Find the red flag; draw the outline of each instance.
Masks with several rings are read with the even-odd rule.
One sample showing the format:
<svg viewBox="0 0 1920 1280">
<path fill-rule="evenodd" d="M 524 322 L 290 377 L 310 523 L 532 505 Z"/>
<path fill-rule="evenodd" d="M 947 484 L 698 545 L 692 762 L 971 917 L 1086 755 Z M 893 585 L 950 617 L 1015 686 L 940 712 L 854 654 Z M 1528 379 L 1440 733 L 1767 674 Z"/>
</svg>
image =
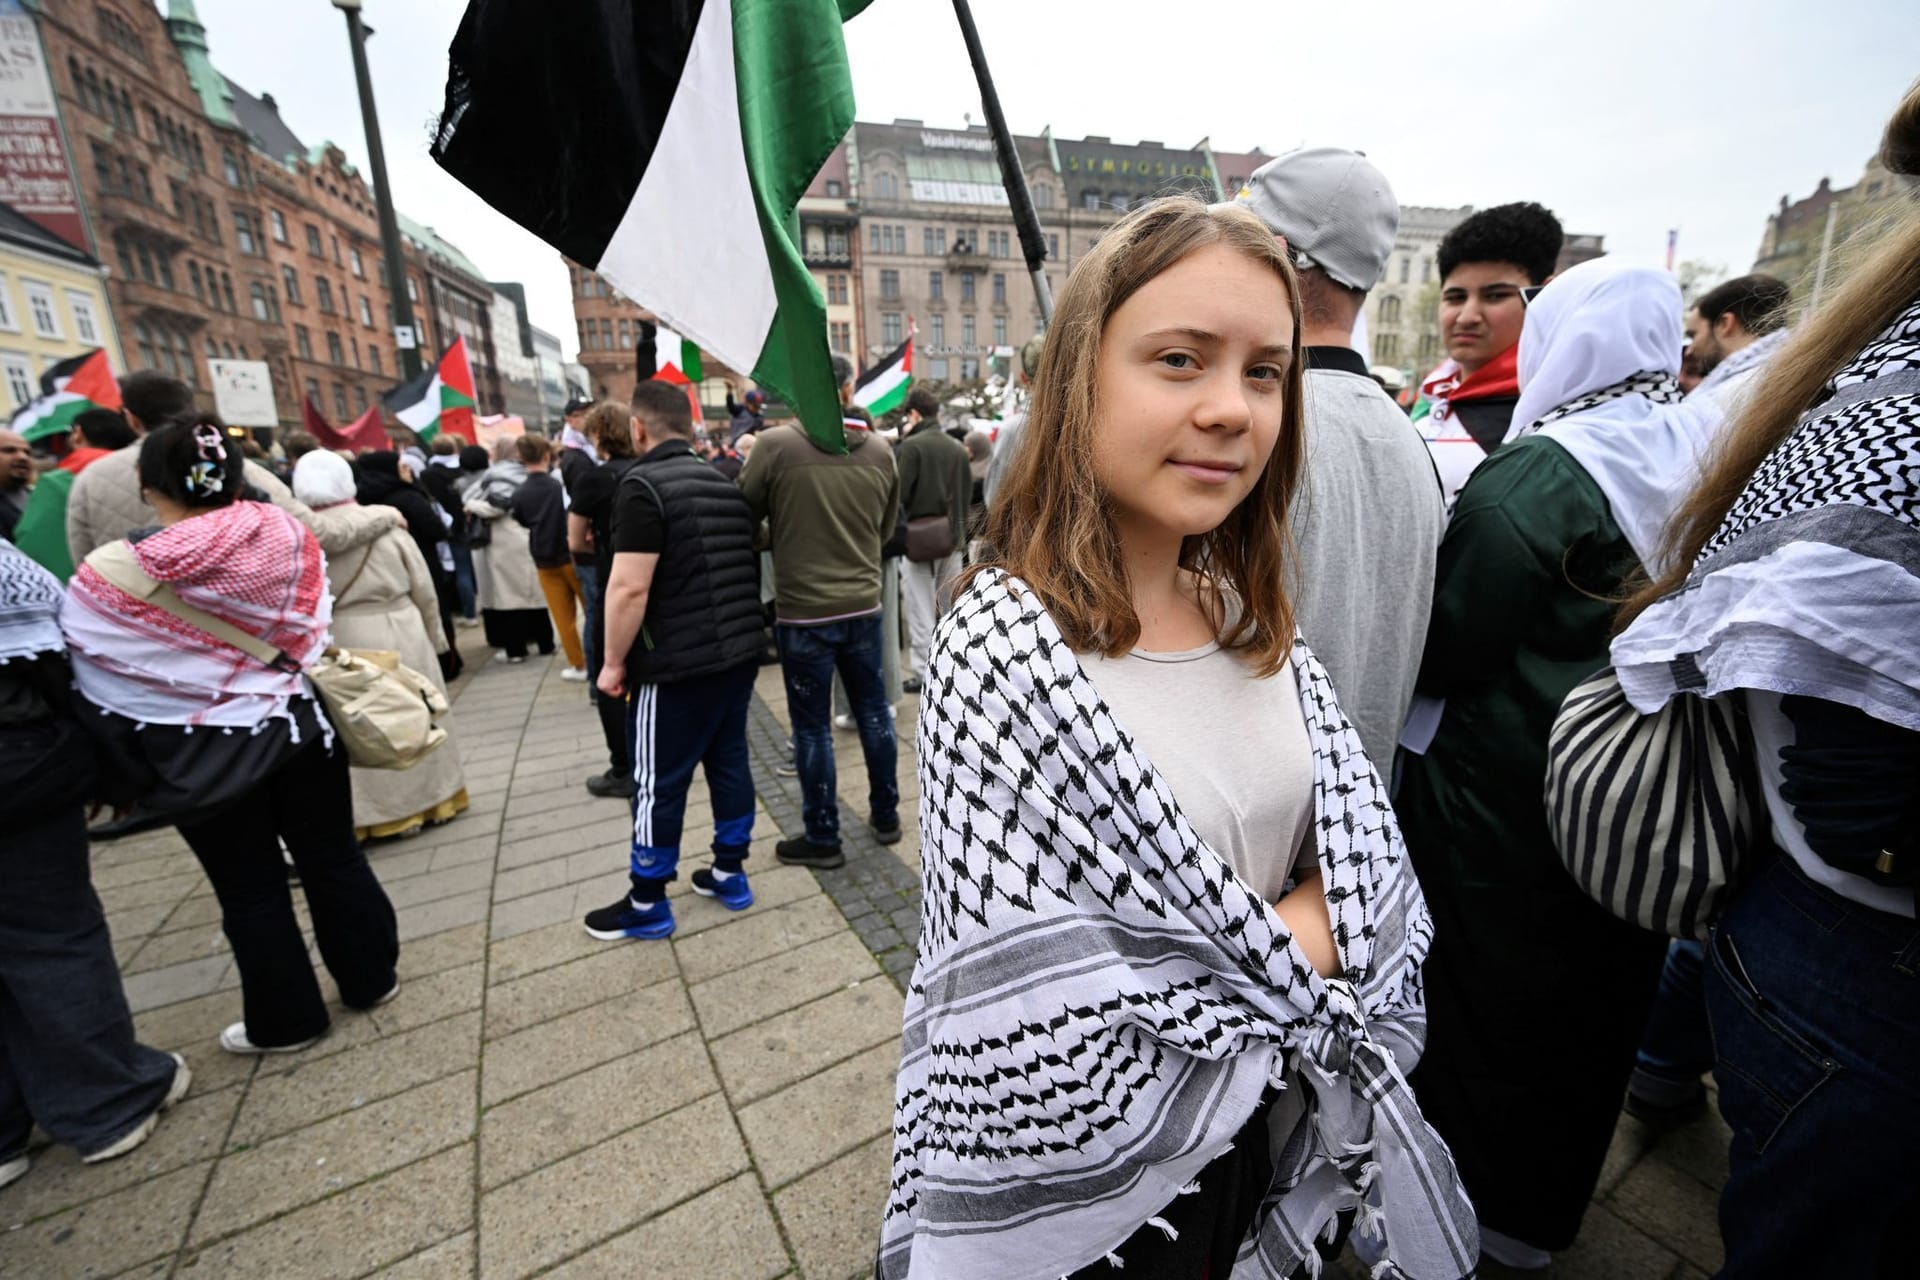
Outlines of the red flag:
<svg viewBox="0 0 1920 1280">
<path fill-rule="evenodd" d="M 303 419 L 305 428 L 327 449 L 357 452 L 386 449 L 391 447 L 378 407 L 371 407 L 344 430 L 335 428 L 328 423 L 308 395 L 303 404 Z"/>
</svg>

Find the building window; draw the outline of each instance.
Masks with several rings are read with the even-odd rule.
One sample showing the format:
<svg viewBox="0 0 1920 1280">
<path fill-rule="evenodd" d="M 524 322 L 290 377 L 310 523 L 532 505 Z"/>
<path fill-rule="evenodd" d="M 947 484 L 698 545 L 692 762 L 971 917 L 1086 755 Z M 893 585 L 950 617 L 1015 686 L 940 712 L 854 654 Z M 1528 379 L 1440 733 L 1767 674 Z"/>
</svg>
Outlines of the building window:
<svg viewBox="0 0 1920 1280">
<path fill-rule="evenodd" d="M 934 255 L 935 232 L 933 227 L 927 225 L 923 230 L 923 254 L 927 256 Z"/>
<path fill-rule="evenodd" d="M 992 278 L 992 303 L 1003 306 L 1007 302 L 1006 289 L 1006 275 L 1002 273 L 995 273 Z"/>
<path fill-rule="evenodd" d="M 949 376 L 949 361 L 944 358 L 937 358 L 927 361 L 927 376 L 930 381 L 937 382 L 945 382 Z"/>
<path fill-rule="evenodd" d="M 882 329 L 882 343 L 890 348 L 897 346 L 904 340 L 904 333 L 901 314 L 895 310 L 881 313 Z"/>
<path fill-rule="evenodd" d="M 343 421 L 348 419 L 350 412 L 344 386 L 338 382 L 333 382 L 331 386 L 334 405 L 338 418 Z"/>
<path fill-rule="evenodd" d="M 246 213 L 236 212 L 233 216 L 238 249 L 244 254 L 255 255 L 259 253 L 260 249 L 256 241 L 250 217 Z"/>
<path fill-rule="evenodd" d="M 972 357 L 963 357 L 960 362 L 961 380 L 969 382 L 979 380 L 979 359 Z"/>
<path fill-rule="evenodd" d="M 93 299 L 84 293 L 69 290 L 66 295 L 69 309 L 74 321 L 75 335 L 78 340 L 87 343 L 98 344 L 100 340 Z"/>
<path fill-rule="evenodd" d="M 879 199 L 892 200 L 898 198 L 898 187 L 896 175 L 885 172 L 881 172 L 875 174 L 875 197 Z"/>
<path fill-rule="evenodd" d="M 229 273 L 221 271 L 221 285 L 226 309 L 229 313 L 238 314 L 238 309 L 233 290 Z"/>
<path fill-rule="evenodd" d="M 1082 207 L 1087 210 L 1099 210 L 1101 206 L 1101 193 L 1097 190 L 1088 190 L 1083 192 L 1082 199 Z"/>
<path fill-rule="evenodd" d="M 229 149 L 223 149 L 222 156 L 222 171 L 225 182 L 232 187 L 240 187 L 242 183 L 241 173 L 233 151 Z"/>
<path fill-rule="evenodd" d="M 22 284 L 27 298 L 35 332 L 42 338 L 58 339 L 63 336 L 59 325 L 51 286 L 45 283 L 23 279 Z"/>
<path fill-rule="evenodd" d="M 601 318 L 599 322 L 599 327 L 602 349 L 615 350 L 613 339 L 614 335 L 612 322 L 611 318 Z"/>
<path fill-rule="evenodd" d="M 869 252 L 880 253 L 881 237 L 881 227 L 878 223 L 869 225 Z"/>
<path fill-rule="evenodd" d="M 1006 346 L 1008 342 L 1008 324 L 1006 315 L 994 315 L 993 320 L 993 341 L 995 346 Z"/>
<path fill-rule="evenodd" d="M 1421 284 L 1430 283 L 1434 266 L 1434 258 L 1423 257 L 1421 261 Z"/>
<path fill-rule="evenodd" d="M 269 209 L 269 219 L 273 239 L 280 244 L 289 244 L 289 237 L 287 224 L 283 214 L 278 209 Z"/>
<path fill-rule="evenodd" d="M 1399 283 L 1406 284 L 1410 282 L 1411 259 L 1403 255 L 1400 259 Z"/>
<path fill-rule="evenodd" d="M 359 383 L 353 387 L 356 412 L 364 415 L 368 406 L 368 401 L 364 386 Z"/>
<path fill-rule="evenodd" d="M 972 348 L 976 343 L 976 329 L 975 316 L 971 313 L 962 315 L 962 345 L 967 348 Z"/>
<path fill-rule="evenodd" d="M 357 369 L 361 367 L 360 350 L 357 337 L 349 336 L 349 352 L 353 366 Z"/>
<path fill-rule="evenodd" d="M 936 347 L 944 346 L 946 341 L 945 326 L 945 315 L 941 313 L 934 313 L 931 318 L 932 345 Z"/>
<path fill-rule="evenodd" d="M 843 273 L 830 273 L 827 278 L 827 302 L 832 305 L 845 305 L 848 301 L 848 277 Z"/>
<path fill-rule="evenodd" d="M 306 224 L 305 229 L 308 252 L 316 256 L 324 256 L 323 245 L 319 228 L 312 224 Z"/>
<path fill-rule="evenodd" d="M 326 339 L 329 362 L 335 365 L 345 364 L 343 345 L 339 335 L 334 331 L 327 331 Z"/>
<path fill-rule="evenodd" d="M 191 290 L 196 299 L 204 301 L 204 295 L 199 264 L 195 261 L 189 260 L 189 278 Z"/>
<path fill-rule="evenodd" d="M 173 341 L 178 360 L 178 376 L 190 386 L 197 386 L 197 374 L 194 355 L 189 342 L 184 333 L 174 332 Z M 242 354 L 244 359 L 244 348 Z"/>
<path fill-rule="evenodd" d="M 947 235 L 946 228 L 936 228 L 936 254 L 944 256 L 946 252 L 947 242 Z"/>
<path fill-rule="evenodd" d="M 11 294 L 5 274 L 0 274 L 0 330 L 18 332 L 19 326 L 11 307 Z"/>
<path fill-rule="evenodd" d="M 383 374 L 381 349 L 370 343 L 366 352 L 371 371 L 377 375 Z"/>
<path fill-rule="evenodd" d="M 4 374 L 13 402 L 12 406 L 15 411 L 26 406 L 34 397 L 36 389 L 28 355 L 16 352 L 0 353 L 0 369 L 4 369 Z"/>
<path fill-rule="evenodd" d="M 323 312 L 331 314 L 334 310 L 334 306 L 331 282 L 323 276 L 316 276 L 315 288 L 318 308 Z"/>
<path fill-rule="evenodd" d="M 1389 295 L 1382 297 L 1378 310 L 1378 321 L 1383 325 L 1397 324 L 1400 318 L 1401 299 L 1396 296 Z"/>
<path fill-rule="evenodd" d="M 144 45 L 135 31 L 121 16 L 104 6 L 97 9 L 98 30 L 104 42 L 144 64 L 148 61 Z"/>
<path fill-rule="evenodd" d="M 141 367 L 147 369 L 159 368 L 152 340 L 152 331 L 144 321 L 138 321 L 135 326 L 137 352 Z"/>
<path fill-rule="evenodd" d="M 624 349 L 632 345 L 631 339 L 632 337 L 629 320 L 622 317 L 618 322 L 617 327 L 618 339 L 620 348 Z"/>
<path fill-rule="evenodd" d="M 897 270 L 888 269 L 880 271 L 880 296 L 883 301 L 897 301 L 900 297 L 900 274 Z"/>
<path fill-rule="evenodd" d="M 359 300 L 359 317 L 363 326 L 371 328 L 375 325 L 369 297 L 360 294 Z"/>
<path fill-rule="evenodd" d="M 852 350 L 850 322 L 835 321 L 829 323 L 830 335 L 830 346 L 833 351 L 845 355 L 850 355 Z"/>
<path fill-rule="evenodd" d="M 300 358 L 308 360 L 313 359 L 313 351 L 308 328 L 303 325 L 294 325 L 294 333 L 296 352 Z"/>
<path fill-rule="evenodd" d="M 417 305 L 419 301 L 419 296 L 416 279 L 409 276 L 407 283 L 407 291 L 411 302 Z"/>
<path fill-rule="evenodd" d="M 1374 354 L 1376 359 L 1385 362 L 1394 362 L 1398 356 L 1398 335 L 1392 334 L 1383 334 L 1374 339 Z"/>
<path fill-rule="evenodd" d="M 318 409 L 321 403 L 320 396 L 320 384 L 316 378 L 309 377 L 304 381 L 308 400 Z"/>
<path fill-rule="evenodd" d="M 929 297 L 933 300 L 942 300 L 944 296 L 944 283 L 942 271 L 935 270 L 929 273 Z"/>
<path fill-rule="evenodd" d="M 1047 237 L 1049 259 L 1058 259 L 1060 251 L 1059 246 L 1059 238 L 1057 234 L 1050 233 Z"/>
<path fill-rule="evenodd" d="M 349 246 L 349 260 L 352 273 L 355 278 L 365 279 L 365 271 L 363 258 L 357 247 Z"/>
<path fill-rule="evenodd" d="M 289 304 L 296 305 L 302 304 L 297 272 L 295 268 L 290 265 L 284 265 L 281 270 L 286 297 Z"/>
<path fill-rule="evenodd" d="M 1042 183 L 1033 187 L 1033 200 L 1036 207 L 1041 208 L 1053 208 L 1054 190 L 1049 184 Z"/>
<path fill-rule="evenodd" d="M 838 179 L 827 179 L 825 185 L 827 197 L 842 197 L 844 189 L 843 185 Z"/>
<path fill-rule="evenodd" d="M 959 277 L 961 285 L 961 302 L 966 303 L 972 303 L 975 299 L 975 274 L 971 272 L 961 272 Z"/>
<path fill-rule="evenodd" d="M 264 285 L 254 281 L 249 288 L 251 309 L 254 319 L 265 321 L 271 319 Z"/>
</svg>

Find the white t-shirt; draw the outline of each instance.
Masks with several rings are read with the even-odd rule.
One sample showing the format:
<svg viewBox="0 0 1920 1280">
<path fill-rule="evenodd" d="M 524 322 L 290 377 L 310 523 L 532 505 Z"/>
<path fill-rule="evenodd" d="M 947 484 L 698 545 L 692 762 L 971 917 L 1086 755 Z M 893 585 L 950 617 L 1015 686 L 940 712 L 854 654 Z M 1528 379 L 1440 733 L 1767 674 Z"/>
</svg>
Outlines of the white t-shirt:
<svg viewBox="0 0 1920 1280">
<path fill-rule="evenodd" d="M 1238 655 L 1211 644 L 1172 654 L 1135 650 L 1119 659 L 1086 652 L 1079 659 L 1118 723 L 1167 782 L 1183 814 L 1203 841 L 1268 902 L 1278 901 L 1299 857 L 1311 868 L 1318 856 L 1305 839 L 1313 811 L 1314 768 L 1292 664 L 1261 680 Z"/>
</svg>

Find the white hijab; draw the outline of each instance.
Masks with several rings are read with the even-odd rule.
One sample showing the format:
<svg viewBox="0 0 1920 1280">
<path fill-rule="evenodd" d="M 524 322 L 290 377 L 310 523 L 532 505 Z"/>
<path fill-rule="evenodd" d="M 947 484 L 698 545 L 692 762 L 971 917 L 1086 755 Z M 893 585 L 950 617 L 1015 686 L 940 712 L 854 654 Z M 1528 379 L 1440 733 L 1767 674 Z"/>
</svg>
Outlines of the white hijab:
<svg viewBox="0 0 1920 1280">
<path fill-rule="evenodd" d="M 316 510 L 356 500 L 356 482 L 351 465 L 337 454 L 326 450 L 314 450 L 302 456 L 296 463 L 292 473 L 292 490 L 299 501 Z"/>
<path fill-rule="evenodd" d="M 1559 443 L 1590 474 L 1608 500 L 1612 516 L 1644 566 L 1653 571 L 1664 526 L 1699 478 L 1702 460 L 1723 418 L 1719 407 L 1710 403 L 1659 404 L 1636 392 L 1617 396 L 1537 428 L 1532 424 L 1561 406 L 1644 373 L 1675 375 L 1680 367 L 1683 305 L 1679 288 L 1670 273 L 1603 258 L 1583 263 L 1555 278 L 1529 307 L 1519 343 L 1518 374 L 1521 391 L 1514 415 L 1515 438 L 1538 431 Z"/>
</svg>

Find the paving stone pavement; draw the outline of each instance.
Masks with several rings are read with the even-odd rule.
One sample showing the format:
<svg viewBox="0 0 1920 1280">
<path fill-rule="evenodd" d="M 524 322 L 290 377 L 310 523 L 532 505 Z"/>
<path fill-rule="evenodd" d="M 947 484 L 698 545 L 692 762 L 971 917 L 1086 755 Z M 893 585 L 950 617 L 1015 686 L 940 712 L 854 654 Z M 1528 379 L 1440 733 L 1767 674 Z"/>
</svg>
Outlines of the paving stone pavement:
<svg viewBox="0 0 1920 1280">
<path fill-rule="evenodd" d="M 628 826 L 622 804 L 588 797 L 581 780 L 605 764 L 581 687 L 559 681 L 559 664 L 495 665 L 476 647 L 450 719 L 474 807 L 455 821 L 411 839 L 370 845 L 369 858 L 396 904 L 403 940 L 400 997 L 369 1014 L 338 1008 L 330 1036 L 308 1052 L 260 1061 L 221 1053 L 214 1037 L 239 1014 L 238 984 L 210 889 L 190 852 L 171 830 L 95 845 L 94 871 L 142 1038 L 189 1057 L 194 1089 L 131 1157 L 85 1167 L 66 1149 L 41 1149 L 27 1178 L 0 1192 L 0 1277 L 407 1277 L 662 1277 L 671 1280 L 840 1280 L 869 1273 L 887 1181 L 893 1072 L 918 914 L 917 778 L 910 698 L 900 706 L 903 841 L 883 847 L 865 826 L 867 778 L 855 735 L 837 733 L 846 867 L 822 873 L 777 865 L 772 842 L 800 831 L 797 785 L 774 771 L 785 753 L 786 707 L 777 668 L 763 669 L 750 728 L 760 803 L 751 863 L 756 905 L 735 914 L 674 884 L 678 931 L 670 943 L 598 943 L 584 935 L 578 917 L 623 891 Z M 1714 1119 L 1659 1140 L 1624 1118 L 1581 1243 L 1554 1266 L 1554 1279 L 1696 1280 L 1719 1265 L 1712 1196 L 1725 1175 L 1725 1132 Z M 697 852 L 711 839 L 711 810 L 697 785 L 683 846 Z"/>
</svg>

